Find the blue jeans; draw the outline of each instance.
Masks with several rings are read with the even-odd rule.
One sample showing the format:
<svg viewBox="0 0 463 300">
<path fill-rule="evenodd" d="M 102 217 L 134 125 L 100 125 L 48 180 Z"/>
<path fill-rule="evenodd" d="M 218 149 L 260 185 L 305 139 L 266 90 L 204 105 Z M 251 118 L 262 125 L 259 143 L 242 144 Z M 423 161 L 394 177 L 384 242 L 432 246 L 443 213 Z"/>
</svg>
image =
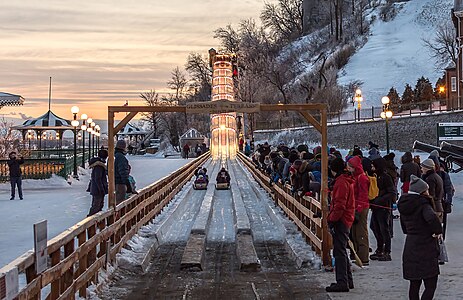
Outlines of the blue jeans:
<svg viewBox="0 0 463 300">
<path fill-rule="evenodd" d="M 22 177 L 20 176 L 18 177 L 10 177 L 11 189 L 11 197 L 14 198 L 15 196 L 15 190 L 16 186 L 17 186 L 20 199 L 24 198 L 23 197 L 22 188 Z"/>
</svg>

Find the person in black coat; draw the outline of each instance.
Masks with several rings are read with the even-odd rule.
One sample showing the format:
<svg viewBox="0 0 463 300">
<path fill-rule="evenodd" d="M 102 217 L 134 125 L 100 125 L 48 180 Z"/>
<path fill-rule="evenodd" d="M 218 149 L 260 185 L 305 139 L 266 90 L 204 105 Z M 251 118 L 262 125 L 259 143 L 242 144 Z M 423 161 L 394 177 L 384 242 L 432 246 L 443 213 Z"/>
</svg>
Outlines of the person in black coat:
<svg viewBox="0 0 463 300">
<path fill-rule="evenodd" d="M 390 229 L 391 223 L 390 213 L 392 202 L 396 199 L 396 195 L 392 178 L 386 173 L 386 163 L 383 157 L 373 160 L 373 169 L 377 177 L 377 183 L 379 191 L 379 195 L 374 199 L 370 201 L 370 205 L 372 212 L 370 223 L 370 227 L 374 233 L 377 243 L 377 248 L 374 254 L 370 256 L 370 260 L 391 261 L 390 251 L 391 253 L 391 234 Z"/>
<path fill-rule="evenodd" d="M 98 157 L 90 158 L 89 164 L 89 168 L 92 169 L 91 178 L 88 190 L 92 196 L 92 204 L 87 217 L 97 213 L 103 209 L 105 195 L 108 194 L 108 184 L 107 173 L 106 160 L 108 156 L 108 151 L 103 149 L 98 151 Z"/>
<path fill-rule="evenodd" d="M 398 209 L 401 215 L 400 219 L 403 232 L 406 234 L 406 238 L 402 257 L 403 273 L 403 278 L 410 281 L 409 294 L 409 299 L 418 300 L 420 298 L 419 293 L 422 282 L 424 282 L 425 289 L 421 297 L 421 299 L 433 299 L 434 293 L 436 289 L 439 272 L 438 256 L 439 256 L 438 240 L 436 237 L 442 233 L 442 228 L 439 220 L 433 209 L 432 204 L 433 199 L 428 194 L 428 183 L 412 174 L 411 177 L 409 193 L 401 196 L 398 203 Z"/>
<path fill-rule="evenodd" d="M 400 169 L 400 180 L 402 183 L 402 193 L 408 193 L 410 181 L 410 176 L 413 175 L 418 176 L 416 177 L 421 177 L 421 170 L 420 166 L 416 163 L 414 161 L 411 152 L 405 152 L 403 156 L 401 158 L 402 165 Z"/>
<path fill-rule="evenodd" d="M 15 198 L 15 193 L 16 185 L 18 188 L 18 193 L 21 201 L 22 199 L 23 201 L 22 182 L 22 173 L 20 167 L 20 165 L 24 163 L 24 159 L 21 155 L 18 160 L 15 153 L 17 152 L 11 152 L 9 155 L 9 161 L 7 162 L 9 169 L 10 176 L 11 192 L 11 196 L 10 200 L 14 200 Z"/>
<path fill-rule="evenodd" d="M 126 157 L 126 142 L 123 140 L 118 140 L 115 147 L 114 173 L 116 198 L 116 204 L 118 204 L 125 200 L 125 198 L 127 191 L 127 187 L 130 183 L 129 182 L 129 163 Z"/>
</svg>

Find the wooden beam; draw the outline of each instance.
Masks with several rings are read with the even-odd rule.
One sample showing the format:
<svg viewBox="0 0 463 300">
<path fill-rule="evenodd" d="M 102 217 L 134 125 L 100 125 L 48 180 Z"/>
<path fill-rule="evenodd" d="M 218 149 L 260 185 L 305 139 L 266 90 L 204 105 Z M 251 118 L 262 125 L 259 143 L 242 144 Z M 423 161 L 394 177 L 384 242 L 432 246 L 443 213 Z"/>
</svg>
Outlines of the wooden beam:
<svg viewBox="0 0 463 300">
<path fill-rule="evenodd" d="M 119 133 L 119 132 L 131 119 L 136 116 L 138 112 L 134 112 L 132 111 L 121 120 L 114 128 L 114 133 Z"/>
<path fill-rule="evenodd" d="M 328 201 L 328 149 L 327 116 L 327 112 L 324 108 L 321 112 L 321 124 L 322 128 L 321 133 L 321 157 L 322 161 L 321 162 L 321 176 L 322 174 L 321 183 L 321 193 L 322 215 L 322 261 L 325 266 L 331 265 L 330 251 L 331 247 L 331 237 L 328 231 L 327 217 L 329 212 Z"/>
<path fill-rule="evenodd" d="M 322 126 L 311 114 L 306 111 L 299 111 L 299 112 L 309 123 L 313 125 L 315 129 L 317 129 L 321 134 L 322 130 Z"/>
<path fill-rule="evenodd" d="M 108 206 L 110 209 L 113 208 L 115 209 L 116 204 L 115 197 L 115 189 L 114 174 L 115 176 L 114 167 L 114 149 L 115 151 L 114 137 L 115 133 L 114 128 L 114 112 L 108 109 L 108 167 Z"/>
<path fill-rule="evenodd" d="M 108 106 L 108 112 L 118 113 L 119 112 L 182 112 L 186 112 L 186 106 L 180 105 L 174 105 L 170 106 L 164 105 L 162 106 Z"/>
<path fill-rule="evenodd" d="M 260 110 L 263 111 L 312 111 L 310 110 L 317 111 L 325 109 L 327 108 L 326 104 L 319 104 L 261 104 L 260 106 Z"/>
</svg>

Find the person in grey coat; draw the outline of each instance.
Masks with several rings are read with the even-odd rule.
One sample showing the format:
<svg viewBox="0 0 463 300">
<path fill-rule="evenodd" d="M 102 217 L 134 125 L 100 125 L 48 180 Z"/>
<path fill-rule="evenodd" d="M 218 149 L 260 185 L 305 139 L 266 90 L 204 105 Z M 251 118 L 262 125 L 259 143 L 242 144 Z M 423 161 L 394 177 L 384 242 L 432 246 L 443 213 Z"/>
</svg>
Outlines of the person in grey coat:
<svg viewBox="0 0 463 300">
<path fill-rule="evenodd" d="M 127 187 L 130 183 L 129 182 L 129 163 L 126 157 L 126 144 L 125 140 L 118 140 L 115 147 L 115 158 L 114 167 L 115 179 L 116 204 L 118 204 L 125 200 L 125 198 L 127 191 Z"/>
<path fill-rule="evenodd" d="M 443 206 L 442 204 L 444 193 L 443 179 L 436 173 L 434 161 L 431 159 L 426 159 L 421 163 L 422 173 L 423 173 L 422 178 L 429 186 L 429 194 L 433 199 L 433 207 L 435 211 L 441 222 L 443 221 Z"/>
<path fill-rule="evenodd" d="M 422 282 L 424 282 L 425 289 L 420 299 L 432 300 L 437 286 L 439 271 L 439 267 L 438 258 L 439 254 L 438 241 L 437 237 L 442 233 L 442 227 L 440 222 L 432 207 L 433 199 L 429 196 L 427 183 L 414 175 L 411 175 L 409 193 L 401 196 L 398 202 L 398 207 L 402 229 L 406 237 L 402 258 L 403 274 L 403 278 L 410 281 L 409 294 L 409 299 L 416 300 L 420 300 L 419 292 Z"/>
</svg>

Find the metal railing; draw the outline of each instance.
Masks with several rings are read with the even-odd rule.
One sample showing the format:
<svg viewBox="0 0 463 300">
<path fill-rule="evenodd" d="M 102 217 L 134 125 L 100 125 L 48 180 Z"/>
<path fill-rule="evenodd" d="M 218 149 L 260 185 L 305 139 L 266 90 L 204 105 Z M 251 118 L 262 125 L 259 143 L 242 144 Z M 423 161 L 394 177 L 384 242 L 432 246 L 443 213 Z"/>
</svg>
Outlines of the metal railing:
<svg viewBox="0 0 463 300">
<path fill-rule="evenodd" d="M 5 274 L 16 267 L 19 273 L 25 273 L 27 282 L 25 286 L 20 289 L 19 293 L 15 299 L 41 299 L 41 294 L 46 293 L 45 299 L 75 299 L 77 292 L 80 297 L 87 297 L 87 287 L 91 284 L 97 284 L 99 272 L 103 269 L 107 269 L 108 263 L 112 262 L 125 244 L 137 233 L 140 228 L 154 219 L 182 188 L 193 175 L 195 170 L 211 156 L 208 152 L 169 175 L 146 187 L 137 194 L 122 202 L 114 209 L 96 214 L 83 220 L 47 242 L 47 253 L 49 257 L 49 265 L 43 273 L 37 274 L 35 264 L 35 255 L 33 249 L 27 252 L 12 262 L 0 269 L 0 274 Z"/>
<path fill-rule="evenodd" d="M 328 113 L 328 125 L 344 124 L 349 123 L 362 122 L 381 119 L 382 107 L 369 107 L 360 110 L 360 119 L 359 116 L 359 112 L 357 109 L 351 110 L 346 110 L 339 112 L 332 112 Z M 446 107 L 437 102 L 432 103 L 428 102 L 423 102 L 421 103 L 404 104 L 399 106 L 390 104 L 390 108 L 393 112 L 395 117 L 419 116 L 458 110 L 456 108 L 447 110 Z M 271 120 L 266 120 L 256 121 L 256 130 L 258 130 L 292 128 L 303 127 L 307 127 L 307 121 L 298 117 L 280 115 L 279 118 L 274 118 Z"/>
</svg>

